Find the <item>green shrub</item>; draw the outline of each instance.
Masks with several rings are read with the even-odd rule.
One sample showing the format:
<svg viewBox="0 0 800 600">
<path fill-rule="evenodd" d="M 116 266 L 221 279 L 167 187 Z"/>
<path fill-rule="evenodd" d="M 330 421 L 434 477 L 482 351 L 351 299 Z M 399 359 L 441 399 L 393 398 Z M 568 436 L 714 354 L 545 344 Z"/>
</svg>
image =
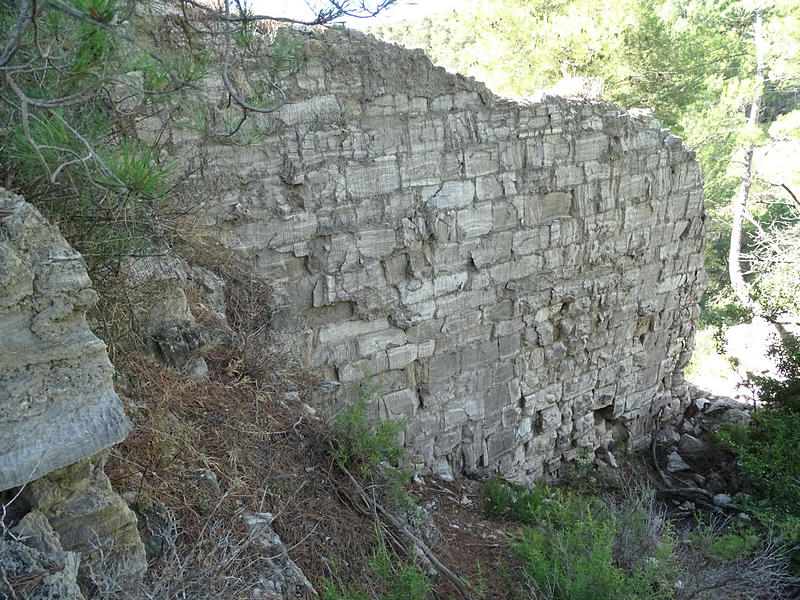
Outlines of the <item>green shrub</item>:
<svg viewBox="0 0 800 600">
<path fill-rule="evenodd" d="M 718 432 L 717 438 L 721 445 L 734 453 L 740 470 L 750 480 L 752 493 L 767 503 L 769 507 L 800 518 L 800 339 L 790 335 L 781 344 L 773 347 L 769 352 L 777 358 L 778 366 L 783 379 L 760 377 L 755 378 L 760 391 L 760 397 L 767 405 L 756 411 L 748 427 L 727 425 Z"/>
<path fill-rule="evenodd" d="M 539 511 L 543 500 L 549 495 L 550 491 L 546 485 L 538 483 L 528 490 L 523 486 L 507 482 L 499 478 L 493 478 L 485 483 L 481 491 L 485 509 L 491 517 L 498 519 L 506 519 L 526 523 L 534 522 Z"/>
<path fill-rule="evenodd" d="M 388 550 L 378 527 L 376 525 L 376 534 L 378 541 L 377 548 L 368 562 L 371 579 L 379 589 L 378 593 L 368 591 L 362 586 L 351 583 L 345 584 L 335 579 L 325 579 L 322 584 L 322 600 L 426 600 L 431 590 L 431 585 L 428 576 L 417 568 L 414 564 L 399 562 Z"/>
<path fill-rule="evenodd" d="M 703 553 L 706 558 L 717 561 L 725 561 L 745 558 L 752 555 L 761 544 L 762 538 L 758 531 L 751 525 L 736 523 L 723 533 L 716 528 L 713 523 L 706 524 L 698 523 L 697 528 L 687 536 L 693 546 Z"/>
<path fill-rule="evenodd" d="M 360 475 L 372 475 L 380 464 L 384 462 L 393 465 L 403 457 L 403 448 L 399 445 L 397 440 L 405 425 L 404 420 L 395 420 L 381 421 L 368 415 L 368 408 L 371 397 L 375 389 L 368 379 L 360 385 L 357 401 L 347 406 L 334 418 L 333 427 L 337 437 L 336 444 L 332 451 L 334 459 L 339 467 L 343 469 L 355 468 Z"/>
<path fill-rule="evenodd" d="M 512 552 L 523 561 L 519 571 L 522 587 L 532 591 L 536 598 L 556 600 L 585 600 L 664 599 L 672 596 L 671 579 L 675 573 L 672 563 L 673 540 L 667 527 L 662 526 L 657 533 L 654 545 L 637 565 L 620 564 L 617 549 L 621 529 L 629 525 L 619 517 L 652 507 L 643 505 L 634 510 L 626 505 L 619 507 L 598 497 L 590 497 L 538 484 L 529 490 L 495 479 L 485 485 L 483 492 L 485 506 L 492 516 L 520 521 L 525 525 L 511 541 Z"/>
<path fill-rule="evenodd" d="M 768 528 L 767 536 L 775 539 L 788 548 L 800 548 L 800 339 L 790 334 L 783 339 L 781 344 L 772 347 L 770 353 L 777 358 L 781 379 L 755 377 L 760 390 L 760 397 L 767 404 L 755 412 L 748 427 L 728 425 L 720 429 L 716 436 L 721 445 L 734 453 L 741 473 L 745 476 L 750 499 L 744 501 L 752 514 Z M 795 551 L 792 558 L 794 573 L 800 573 L 800 553 Z M 736 540 L 728 540 L 721 550 L 723 554 L 737 544 Z"/>
</svg>

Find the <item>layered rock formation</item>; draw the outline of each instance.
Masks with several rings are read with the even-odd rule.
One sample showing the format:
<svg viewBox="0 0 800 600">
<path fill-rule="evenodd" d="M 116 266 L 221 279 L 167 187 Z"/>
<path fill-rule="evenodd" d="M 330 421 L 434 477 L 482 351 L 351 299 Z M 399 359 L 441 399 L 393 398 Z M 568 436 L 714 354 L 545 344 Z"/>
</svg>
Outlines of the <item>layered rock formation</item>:
<svg viewBox="0 0 800 600">
<path fill-rule="evenodd" d="M 125 438 L 130 426 L 112 384 L 113 369 L 106 353 L 105 344 L 90 331 L 86 321 L 86 312 L 97 300 L 82 258 L 38 212 L 19 197 L 0 190 L 0 351 L 0 491 L 32 481 L 54 470 L 93 455 Z"/>
<path fill-rule="evenodd" d="M 421 52 L 402 49 L 353 32 L 332 30 L 298 35 L 310 60 L 284 82 L 291 101 L 272 116 L 251 116 L 241 128 L 255 143 L 239 148 L 212 136 L 200 140 L 197 175 L 188 192 L 210 232 L 253 263 L 258 274 L 273 280 L 277 294 L 273 324 L 277 337 L 295 349 L 304 363 L 352 387 L 369 374 L 382 385 L 375 407 L 385 417 L 406 418 L 405 443 L 411 464 L 439 472 L 497 470 L 518 479 L 557 474 L 561 464 L 625 436 L 637 444 L 649 435 L 656 413 L 676 414 L 686 397 L 682 371 L 690 356 L 701 288 L 705 225 L 700 174 L 692 153 L 648 115 L 593 102 L 546 97 L 530 102 L 512 102 L 495 96 L 482 85 L 432 66 Z M 176 126 L 166 132 L 179 155 L 198 141 L 193 134 Z M 222 123 L 227 114 L 207 103 L 206 123 Z"/>
<path fill-rule="evenodd" d="M 77 597 L 75 578 L 79 562 L 86 577 L 94 567 L 124 583 L 126 577 L 141 575 L 146 567 L 143 548 L 136 527 L 136 517 L 112 488 L 103 471 L 104 450 L 125 438 L 131 426 L 112 385 L 113 372 L 104 343 L 91 333 L 86 321 L 86 312 L 96 300 L 83 260 L 37 210 L 20 198 L 0 189 L 0 388 L 0 503 L 4 504 L 5 527 L 15 526 L 20 536 L 27 536 L 25 523 L 39 524 L 26 544 L 9 538 L 3 542 L 13 577 L 37 572 L 39 562 L 49 560 L 62 568 L 50 571 L 49 595 L 67 598 Z"/>
</svg>

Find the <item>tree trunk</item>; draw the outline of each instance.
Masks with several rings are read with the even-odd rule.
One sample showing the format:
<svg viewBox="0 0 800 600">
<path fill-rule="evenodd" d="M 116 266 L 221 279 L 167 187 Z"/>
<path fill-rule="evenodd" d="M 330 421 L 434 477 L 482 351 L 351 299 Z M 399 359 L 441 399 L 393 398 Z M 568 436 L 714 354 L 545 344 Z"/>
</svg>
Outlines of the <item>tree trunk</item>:
<svg viewBox="0 0 800 600">
<path fill-rule="evenodd" d="M 752 179 L 752 164 L 758 118 L 761 108 L 764 85 L 764 45 L 762 33 L 763 19 L 762 11 L 759 6 L 755 11 L 753 22 L 754 40 L 756 52 L 756 74 L 755 91 L 750 110 L 747 128 L 748 135 L 747 142 L 743 149 L 744 153 L 743 162 L 742 180 L 733 204 L 733 221 L 729 251 L 729 274 L 732 286 L 736 296 L 745 306 L 753 310 L 756 314 L 761 315 L 763 311 L 759 304 L 751 298 L 748 292 L 748 286 L 743 277 L 741 263 L 742 228 L 749 198 Z"/>
<path fill-rule="evenodd" d="M 785 339 L 787 332 L 783 325 L 764 310 L 760 303 L 749 295 L 749 287 L 743 276 L 741 262 L 742 229 L 749 199 L 753 173 L 752 165 L 759 114 L 763 100 L 765 77 L 765 46 L 763 36 L 763 12 L 760 5 L 755 10 L 753 21 L 754 42 L 756 53 L 756 72 L 755 89 L 747 125 L 747 142 L 743 149 L 743 163 L 742 180 L 733 204 L 734 211 L 729 252 L 729 275 L 734 292 L 741 303 L 752 311 L 772 324 L 781 338 Z"/>
</svg>

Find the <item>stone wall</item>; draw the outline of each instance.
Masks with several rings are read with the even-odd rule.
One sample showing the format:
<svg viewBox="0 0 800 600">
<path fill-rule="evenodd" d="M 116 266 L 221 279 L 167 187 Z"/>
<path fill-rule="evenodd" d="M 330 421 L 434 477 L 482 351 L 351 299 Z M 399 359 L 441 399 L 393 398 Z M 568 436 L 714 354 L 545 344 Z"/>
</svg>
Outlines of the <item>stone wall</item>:
<svg viewBox="0 0 800 600">
<path fill-rule="evenodd" d="M 190 144 L 197 148 L 196 172 L 185 193 L 198 208 L 202 222 L 227 246 L 252 260 L 258 273 L 275 282 L 274 332 L 308 365 L 341 382 L 344 396 L 368 374 L 381 384 L 374 406 L 383 417 L 406 418 L 405 443 L 411 464 L 443 474 L 496 470 L 519 479 L 557 474 L 561 465 L 624 436 L 641 443 L 659 412 L 667 419 L 686 397 L 682 371 L 690 356 L 701 288 L 705 225 L 700 174 L 692 153 L 648 115 L 588 101 L 545 97 L 525 103 L 498 98 L 479 83 L 432 66 L 420 51 L 407 51 L 352 31 L 296 33 L 309 60 L 284 82 L 291 101 L 273 115 L 251 115 L 233 139 L 198 135 L 178 119 L 166 131 L 175 153 L 187 156 Z M 231 119 L 230 109 L 205 103 L 204 120 L 211 130 Z M 146 138 L 165 125 L 155 117 L 139 122 L 139 135 Z M 215 82 L 207 82 L 208 98 L 215 98 Z M 250 146 L 231 144 L 249 135 Z"/>
</svg>

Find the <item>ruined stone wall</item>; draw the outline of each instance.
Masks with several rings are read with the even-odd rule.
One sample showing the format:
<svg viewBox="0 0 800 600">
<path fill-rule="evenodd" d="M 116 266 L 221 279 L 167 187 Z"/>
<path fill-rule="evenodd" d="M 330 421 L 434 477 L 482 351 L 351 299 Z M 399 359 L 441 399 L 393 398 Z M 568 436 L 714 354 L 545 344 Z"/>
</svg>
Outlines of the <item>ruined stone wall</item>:
<svg viewBox="0 0 800 600">
<path fill-rule="evenodd" d="M 195 201 L 204 224 L 226 245 L 252 260 L 259 274 L 271 278 L 276 288 L 274 334 L 296 350 L 304 363 L 343 383 L 343 396 L 369 374 L 381 384 L 375 407 L 385 417 L 406 418 L 404 441 L 411 464 L 441 473 L 497 470 L 519 479 L 556 474 L 564 461 L 591 454 L 614 438 L 629 436 L 635 444 L 646 437 L 658 412 L 675 410 L 685 396 L 682 371 L 690 355 L 701 287 L 705 223 L 700 175 L 693 154 L 648 115 L 623 111 L 606 104 L 547 97 L 526 103 L 499 99 L 480 84 L 432 66 L 422 53 L 388 45 L 354 32 L 335 31 L 299 34 L 309 60 L 284 82 L 291 101 L 273 115 L 250 116 L 233 139 L 251 138 L 247 146 L 180 127 L 181 116 L 167 131 L 176 153 L 200 141 L 197 170 L 185 193 Z M 225 107 L 211 107 L 203 118 L 214 128 L 231 116 Z M 154 117 L 138 124 L 142 138 L 161 130 L 163 123 Z"/>
</svg>

